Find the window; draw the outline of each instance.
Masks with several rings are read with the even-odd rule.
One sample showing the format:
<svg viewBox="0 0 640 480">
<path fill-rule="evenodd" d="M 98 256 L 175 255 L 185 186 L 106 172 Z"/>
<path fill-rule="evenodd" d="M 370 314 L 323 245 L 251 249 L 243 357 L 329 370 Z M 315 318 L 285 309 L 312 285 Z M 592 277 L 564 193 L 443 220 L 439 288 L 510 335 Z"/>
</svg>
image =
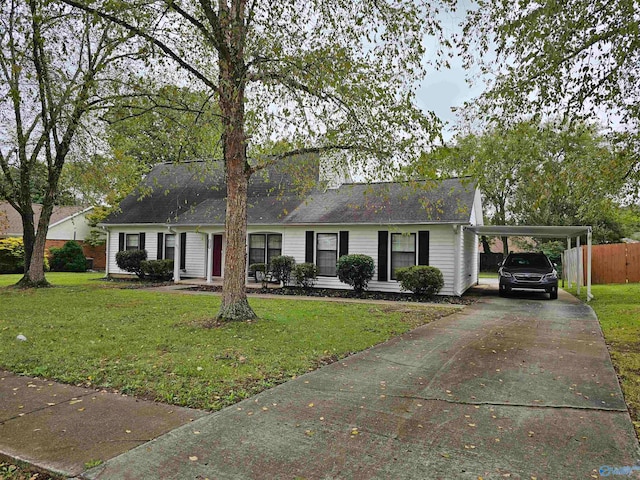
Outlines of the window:
<svg viewBox="0 0 640 480">
<path fill-rule="evenodd" d="M 321 234 L 320 232 L 317 236 L 316 263 L 318 268 L 318 275 L 325 276 L 336 276 L 337 251 L 338 241 L 338 234 Z"/>
<path fill-rule="evenodd" d="M 126 240 L 125 249 L 128 250 L 138 250 L 139 248 L 139 234 L 126 234 Z"/>
<path fill-rule="evenodd" d="M 407 234 L 391 233 L 391 279 L 395 280 L 396 278 L 395 272 L 397 268 L 415 266 L 416 264 L 416 234 Z"/>
<path fill-rule="evenodd" d="M 167 234 L 163 237 L 165 238 L 164 251 L 164 259 L 173 260 L 175 259 L 175 234 Z"/>
<path fill-rule="evenodd" d="M 282 234 L 249 234 L 249 265 L 260 263 L 269 263 L 271 259 L 282 254 Z"/>
</svg>

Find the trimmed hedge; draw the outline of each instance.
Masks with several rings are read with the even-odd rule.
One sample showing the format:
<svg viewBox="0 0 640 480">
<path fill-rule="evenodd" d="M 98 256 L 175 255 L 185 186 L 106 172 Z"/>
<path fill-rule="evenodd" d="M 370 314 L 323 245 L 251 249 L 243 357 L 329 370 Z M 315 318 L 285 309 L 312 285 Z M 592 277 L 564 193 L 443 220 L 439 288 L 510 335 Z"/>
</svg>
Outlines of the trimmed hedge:
<svg viewBox="0 0 640 480">
<path fill-rule="evenodd" d="M 141 266 L 141 262 L 147 260 L 147 250 L 126 250 L 124 251 L 120 251 L 116 253 L 116 262 L 119 268 L 127 272 L 136 274 L 139 278 L 143 278 L 144 274 Z"/>
<path fill-rule="evenodd" d="M 403 291 L 411 291 L 415 294 L 421 296 L 431 296 L 435 295 L 441 290 L 444 285 L 444 281 L 442 273 L 438 268 L 430 266 L 414 266 L 410 267 L 399 268 L 395 271 L 397 280 L 399 281 Z"/>
<path fill-rule="evenodd" d="M 368 283 L 373 277 L 375 266 L 374 260 L 369 256 L 361 254 L 353 254 L 349 255 L 345 255 L 339 258 L 337 264 L 337 275 L 340 281 L 353 287 L 356 293 L 361 293 L 368 288 Z"/>
<path fill-rule="evenodd" d="M 271 259 L 270 266 L 269 270 L 270 270 L 273 276 L 278 282 L 282 282 L 283 286 L 287 286 L 290 282 L 292 272 L 296 264 L 294 257 L 288 256 L 277 256 Z"/>
<path fill-rule="evenodd" d="M 306 289 L 312 288 L 316 281 L 318 270 L 317 266 L 312 263 L 301 263 L 294 266 L 293 272 L 293 276 L 297 285 Z"/>
<path fill-rule="evenodd" d="M 49 250 L 51 257 L 50 263 L 52 271 L 67 272 L 85 272 L 87 269 L 86 257 L 85 257 L 81 246 L 75 241 L 67 241 L 61 248 L 51 247 Z"/>
<path fill-rule="evenodd" d="M 173 277 L 174 261 L 169 259 L 159 260 L 144 260 L 140 262 L 140 269 L 144 278 L 154 281 L 170 281 Z"/>
</svg>

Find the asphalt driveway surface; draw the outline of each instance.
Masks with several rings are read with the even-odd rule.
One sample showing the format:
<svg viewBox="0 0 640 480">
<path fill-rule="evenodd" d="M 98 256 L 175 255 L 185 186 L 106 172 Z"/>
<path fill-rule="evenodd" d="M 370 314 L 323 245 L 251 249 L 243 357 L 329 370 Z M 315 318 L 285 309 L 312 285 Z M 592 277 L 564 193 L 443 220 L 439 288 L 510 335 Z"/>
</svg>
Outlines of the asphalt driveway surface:
<svg viewBox="0 0 640 480">
<path fill-rule="evenodd" d="M 422 327 L 386 343 L 303 376 L 215 414 L 208 415 L 111 460 L 84 475 L 92 479 L 368 479 L 476 479 L 480 478 L 557 479 L 599 478 L 626 467 L 630 473 L 640 458 L 638 443 L 594 311 L 562 291 L 558 301 L 546 301 L 547 295 L 523 293 L 511 298 L 485 296 L 459 313 Z"/>
</svg>

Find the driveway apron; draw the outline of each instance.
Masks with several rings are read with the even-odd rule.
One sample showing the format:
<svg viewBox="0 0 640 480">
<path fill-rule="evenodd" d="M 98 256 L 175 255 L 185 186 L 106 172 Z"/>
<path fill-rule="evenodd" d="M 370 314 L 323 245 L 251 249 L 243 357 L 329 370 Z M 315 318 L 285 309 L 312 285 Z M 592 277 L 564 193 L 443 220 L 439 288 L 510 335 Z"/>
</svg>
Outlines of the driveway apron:
<svg viewBox="0 0 640 480">
<path fill-rule="evenodd" d="M 111 460 L 84 475 L 92 479 L 267 479 L 280 478 L 329 479 L 456 479 L 501 478 L 544 479 L 600 478 L 600 473 L 635 466 L 640 456 L 638 444 L 597 319 L 591 309 L 562 291 L 558 301 L 548 301 L 543 294 L 525 294 L 512 298 L 484 297 L 463 311 L 419 328 L 393 340 L 300 377 L 212 415 L 206 416 Z"/>
</svg>

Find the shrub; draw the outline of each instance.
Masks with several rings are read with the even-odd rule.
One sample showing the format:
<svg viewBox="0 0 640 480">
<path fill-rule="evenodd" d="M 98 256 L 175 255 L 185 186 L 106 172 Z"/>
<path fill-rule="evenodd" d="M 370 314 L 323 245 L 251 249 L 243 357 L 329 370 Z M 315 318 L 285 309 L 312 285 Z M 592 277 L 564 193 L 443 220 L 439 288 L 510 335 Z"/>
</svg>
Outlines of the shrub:
<svg viewBox="0 0 640 480">
<path fill-rule="evenodd" d="M 140 269 L 144 278 L 156 281 L 170 281 L 173 277 L 174 261 L 169 259 L 162 260 L 144 260 L 140 262 Z"/>
<path fill-rule="evenodd" d="M 282 282 L 285 287 L 290 283 L 291 275 L 296 263 L 294 258 L 290 256 L 276 256 L 271 260 L 270 265 L 270 270 L 273 276 L 278 282 Z"/>
<path fill-rule="evenodd" d="M 444 281 L 442 273 L 438 268 L 430 266 L 414 266 L 410 267 L 399 268 L 395 271 L 397 280 L 401 283 L 401 289 L 405 291 L 411 291 L 417 295 L 424 296 L 432 296 L 438 293 L 444 285 Z"/>
<path fill-rule="evenodd" d="M 119 268 L 127 272 L 136 274 L 139 278 L 143 278 L 144 275 L 141 268 L 141 262 L 147 260 L 147 254 L 146 250 L 129 250 L 127 251 L 120 251 L 116 253 L 116 262 Z"/>
<path fill-rule="evenodd" d="M 12 238 L 0 239 L 0 273 L 20 273 L 24 272 L 24 246 L 22 238 L 14 237 L 10 237 Z"/>
<path fill-rule="evenodd" d="M 340 281 L 353 287 L 356 293 L 362 293 L 367 287 L 369 282 L 373 276 L 375 267 L 374 260 L 369 256 L 361 254 L 344 255 L 338 259 L 337 268 L 337 275 Z"/>
<path fill-rule="evenodd" d="M 20 237 L 9 237 L 11 238 L 0 239 L 0 273 L 24 273 L 24 254 L 25 256 L 23 239 Z M 48 259 L 45 254 L 43 264 L 45 272 L 49 270 L 49 264 Z"/>
<path fill-rule="evenodd" d="M 318 269 L 316 265 L 312 263 L 302 263 L 300 264 L 296 264 L 293 269 L 293 276 L 296 282 L 296 284 L 306 289 L 313 287 L 315 283 L 317 277 Z"/>
<path fill-rule="evenodd" d="M 60 248 L 53 247 L 49 249 L 51 257 L 50 263 L 52 271 L 69 272 L 82 272 L 86 271 L 86 257 L 85 257 L 81 246 L 75 241 L 68 241 Z"/>
</svg>

